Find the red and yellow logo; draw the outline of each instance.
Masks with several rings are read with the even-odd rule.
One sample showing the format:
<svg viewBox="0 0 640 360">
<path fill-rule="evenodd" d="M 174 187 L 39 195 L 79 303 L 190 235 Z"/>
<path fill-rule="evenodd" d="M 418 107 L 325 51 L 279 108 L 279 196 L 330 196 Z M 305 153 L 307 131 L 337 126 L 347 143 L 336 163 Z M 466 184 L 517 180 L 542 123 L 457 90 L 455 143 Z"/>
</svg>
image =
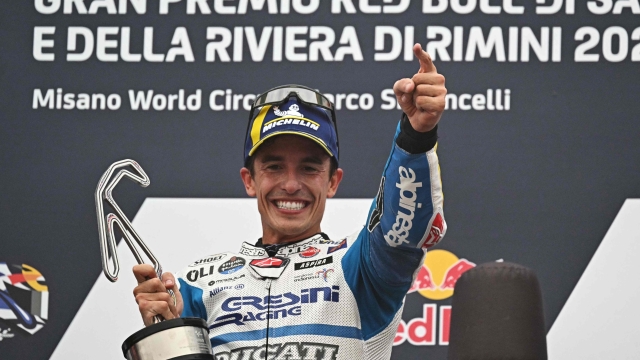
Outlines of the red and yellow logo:
<svg viewBox="0 0 640 360">
<path fill-rule="evenodd" d="M 455 254 L 445 250 L 432 250 L 427 252 L 424 262 L 408 292 L 417 292 L 422 296 L 431 300 L 443 300 L 452 296 L 455 284 L 462 274 L 477 265 L 467 260 L 458 258 Z M 402 320 L 398 327 L 394 341 L 394 345 L 399 345 L 407 341 L 412 345 L 419 346 L 448 345 L 451 309 L 451 305 L 439 305 L 435 303 L 424 303 L 423 308 L 423 316 L 406 321 Z"/>
<path fill-rule="evenodd" d="M 413 284 L 408 292 L 411 293 L 417 291 L 426 298 L 433 300 L 443 300 L 452 296 L 455 284 L 462 274 L 476 265 L 465 259 L 460 259 L 454 254 L 445 250 L 432 250 L 427 253 L 422 267 L 419 271 Z"/>
</svg>

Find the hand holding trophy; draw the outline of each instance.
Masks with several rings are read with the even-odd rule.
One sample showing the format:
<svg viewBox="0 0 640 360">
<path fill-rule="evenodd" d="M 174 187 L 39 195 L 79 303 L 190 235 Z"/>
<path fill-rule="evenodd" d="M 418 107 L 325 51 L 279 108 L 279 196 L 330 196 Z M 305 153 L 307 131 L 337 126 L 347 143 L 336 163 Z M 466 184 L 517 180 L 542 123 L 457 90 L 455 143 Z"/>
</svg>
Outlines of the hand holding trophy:
<svg viewBox="0 0 640 360">
<path fill-rule="evenodd" d="M 162 279 L 162 268 L 159 262 L 135 230 L 130 222 L 113 198 L 112 191 L 121 179 L 126 176 L 145 187 L 149 185 L 150 181 L 147 175 L 137 162 L 128 159 L 113 163 L 101 177 L 95 193 L 96 206 L 103 270 L 106 277 L 112 282 L 117 281 L 119 272 L 119 263 L 116 248 L 115 226 L 119 227 L 125 241 L 139 264 L 145 264 L 138 250 L 139 246 L 151 262 L 158 278 Z M 123 354 L 127 360 L 209 360 L 214 359 L 209 341 L 207 323 L 201 318 L 179 318 L 167 320 L 158 315 L 154 317 L 153 324 L 135 333 L 125 340 L 122 346 Z M 107 201 L 115 213 L 104 214 L 103 201 Z M 175 295 L 172 290 L 168 291 L 175 304 Z M 132 167 L 136 173 L 129 171 L 127 167 Z"/>
</svg>

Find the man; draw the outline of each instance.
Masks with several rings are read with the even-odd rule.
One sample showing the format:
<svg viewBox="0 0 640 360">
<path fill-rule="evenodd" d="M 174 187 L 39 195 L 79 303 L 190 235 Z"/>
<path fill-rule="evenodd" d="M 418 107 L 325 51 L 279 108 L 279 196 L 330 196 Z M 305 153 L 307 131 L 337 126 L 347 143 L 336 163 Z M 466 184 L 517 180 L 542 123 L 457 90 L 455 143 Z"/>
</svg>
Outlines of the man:
<svg viewBox="0 0 640 360">
<path fill-rule="evenodd" d="M 416 43 L 414 52 L 420 63 L 420 71 L 411 78 L 395 82 L 394 91 L 404 114 L 398 126 L 391 154 L 385 167 L 378 194 L 373 203 L 365 226 L 359 233 L 333 241 L 321 231 L 320 224 L 327 199 L 335 195 L 344 173 L 338 166 L 339 150 L 332 103 L 312 89 L 292 85 L 275 88 L 258 97 L 252 109 L 245 147 L 245 166 L 240 172 L 247 194 L 257 198 L 264 236 L 254 245 L 244 242 L 238 254 L 226 253 L 207 256 L 188 266 L 178 277 L 178 285 L 171 273 L 165 273 L 161 282 L 150 265 L 135 266 L 134 272 L 139 284 L 134 291 L 145 325 L 151 324 L 156 314 L 168 319 L 180 316 L 204 318 L 209 323 L 211 344 L 217 360 L 282 359 L 318 360 L 341 359 L 389 359 L 405 296 L 422 261 L 426 248 L 435 245 L 445 233 L 439 167 L 435 151 L 437 126 L 445 105 L 444 77 L 438 73 L 428 54 Z M 166 291 L 178 288 L 175 304 Z"/>
</svg>

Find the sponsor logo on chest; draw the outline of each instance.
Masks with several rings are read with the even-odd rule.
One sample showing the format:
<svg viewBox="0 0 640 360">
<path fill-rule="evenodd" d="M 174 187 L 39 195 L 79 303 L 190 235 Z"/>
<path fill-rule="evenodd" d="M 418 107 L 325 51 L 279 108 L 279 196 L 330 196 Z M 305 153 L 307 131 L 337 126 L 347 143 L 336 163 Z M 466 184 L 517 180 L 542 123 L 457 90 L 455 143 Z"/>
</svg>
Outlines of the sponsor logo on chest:
<svg viewBox="0 0 640 360">
<path fill-rule="evenodd" d="M 232 350 L 229 352 L 217 352 L 215 356 L 215 360 L 255 359 L 288 359 L 292 360 L 296 359 L 301 360 L 335 360 L 337 357 L 339 346 L 330 344 L 303 342 L 288 342 L 283 344 L 270 344 L 266 346 L 245 347 Z"/>
<path fill-rule="evenodd" d="M 307 269 L 311 268 L 325 265 L 333 263 L 333 256 L 323 258 L 309 261 L 301 262 L 294 264 L 294 269 L 297 270 Z"/>
<path fill-rule="evenodd" d="M 209 266 L 203 266 L 196 270 L 191 270 L 187 272 L 186 277 L 190 282 L 194 282 L 201 278 L 203 278 L 211 275 L 215 273 L 215 265 L 211 265 Z"/>
<path fill-rule="evenodd" d="M 235 272 L 241 269 L 245 266 L 246 262 L 244 258 L 234 256 L 231 258 L 226 262 L 220 265 L 219 269 L 218 267 L 218 272 L 222 274 L 230 274 Z"/>
<path fill-rule="evenodd" d="M 222 259 L 226 255 L 216 255 L 207 258 L 201 259 L 197 261 L 190 265 L 188 266 L 191 267 L 195 267 L 211 263 L 215 262 Z"/>
<path fill-rule="evenodd" d="M 303 251 L 299 253 L 300 257 L 305 258 L 310 258 L 316 256 L 320 251 L 318 248 L 314 247 L 309 247 Z"/>
<path fill-rule="evenodd" d="M 229 313 L 216 318 L 210 328 L 211 329 L 233 324 L 238 326 L 242 326 L 254 321 L 265 321 L 268 319 L 277 319 L 301 315 L 303 309 L 302 305 L 307 304 L 312 304 L 320 302 L 339 303 L 339 286 L 328 286 L 302 289 L 298 292 L 289 292 L 282 294 L 263 297 L 253 296 L 244 296 L 230 297 L 224 300 L 220 306 L 221 312 Z"/>
</svg>

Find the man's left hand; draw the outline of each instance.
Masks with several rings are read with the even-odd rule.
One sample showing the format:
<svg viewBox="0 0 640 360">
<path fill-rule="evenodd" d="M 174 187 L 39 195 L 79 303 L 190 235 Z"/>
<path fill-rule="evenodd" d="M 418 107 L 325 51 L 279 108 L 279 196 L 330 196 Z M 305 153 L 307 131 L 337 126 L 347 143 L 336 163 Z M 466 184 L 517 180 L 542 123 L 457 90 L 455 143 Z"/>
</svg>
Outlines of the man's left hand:
<svg viewBox="0 0 640 360">
<path fill-rule="evenodd" d="M 441 117 L 445 107 L 445 96 L 447 92 L 445 85 L 445 80 L 444 76 L 438 73 L 428 53 L 422 50 L 420 44 L 415 44 L 413 48 L 414 53 L 420 64 L 420 69 L 411 79 L 407 78 L 398 80 L 394 85 L 393 89 L 400 107 L 408 117 L 412 126 L 416 131 L 425 132 L 432 130 L 437 124 Z"/>
</svg>

